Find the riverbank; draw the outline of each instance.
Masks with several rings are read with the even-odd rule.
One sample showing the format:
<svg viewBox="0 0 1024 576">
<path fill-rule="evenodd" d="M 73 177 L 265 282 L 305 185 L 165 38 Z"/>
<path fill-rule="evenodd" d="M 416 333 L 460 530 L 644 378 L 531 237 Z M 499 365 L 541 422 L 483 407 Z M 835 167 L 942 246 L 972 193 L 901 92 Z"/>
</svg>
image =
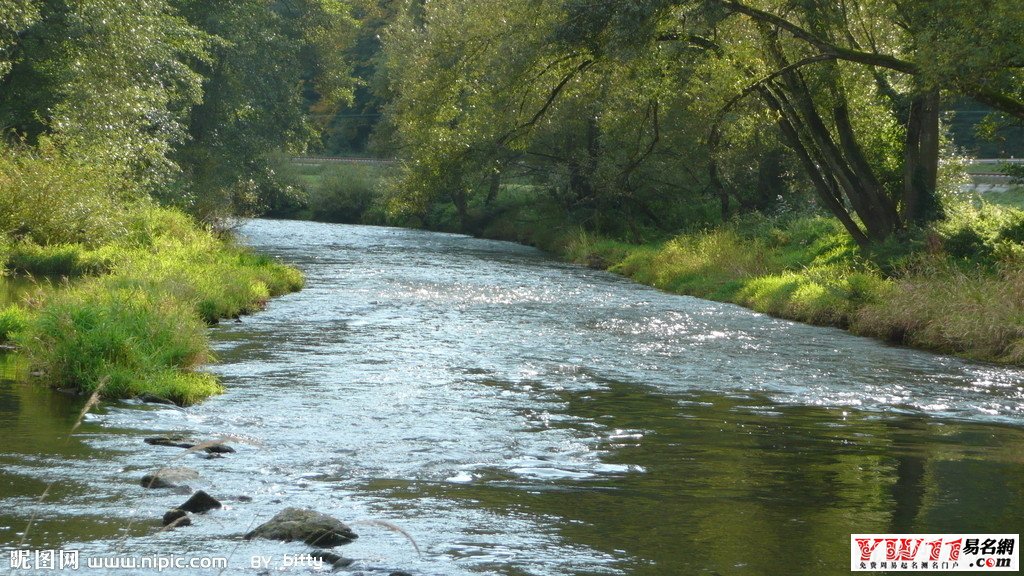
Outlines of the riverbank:
<svg viewBox="0 0 1024 576">
<path fill-rule="evenodd" d="M 20 301 L 0 310 L 0 341 L 12 344 L 23 354 L 34 377 L 49 386 L 89 394 L 99 390 L 102 397 L 144 397 L 167 400 L 181 405 L 193 403 L 222 390 L 213 375 L 197 370 L 212 359 L 206 326 L 226 318 L 233 318 L 260 309 L 269 298 L 301 288 L 301 273 L 215 236 L 178 211 L 153 207 L 137 210 L 129 218 L 131 233 L 116 241 L 92 248 L 79 244 L 41 246 L 27 242 L 14 246 L 6 261 L 6 269 L 38 279 Z"/>
<path fill-rule="evenodd" d="M 947 219 L 928 230 L 906 235 L 865 252 L 858 248 L 837 220 L 825 215 L 797 214 L 769 217 L 755 214 L 640 244 L 624 242 L 588 232 L 569 222 L 562 208 L 530 186 L 508 184 L 490 203 L 469 206 L 469 232 L 477 236 L 533 245 L 566 260 L 606 270 L 673 293 L 738 304 L 770 315 L 816 325 L 838 327 L 901 345 L 980 360 L 1012 364 L 1024 364 L 1024 195 L 1017 188 L 997 194 L 968 193 L 947 200 Z M 329 166 L 341 198 L 351 191 L 363 200 L 340 221 L 425 228 L 464 233 L 454 208 L 441 202 L 424 218 L 388 219 L 386 187 L 379 173 L 375 182 L 353 177 L 351 166 Z M 325 196 L 312 194 L 312 203 L 318 206 Z"/>
<path fill-rule="evenodd" d="M 1024 212 L 985 203 L 977 206 L 964 203 L 952 209 L 949 218 L 929 232 L 904 237 L 865 253 L 858 249 L 836 220 L 823 216 L 795 216 L 770 218 L 754 214 L 711 228 L 680 234 L 666 240 L 640 245 L 621 242 L 572 228 L 525 224 L 519 216 L 496 219 L 480 232 L 484 236 L 533 244 L 570 261 L 613 272 L 669 292 L 738 304 L 769 315 L 816 325 L 840 327 L 857 334 L 930 351 L 1007 364 L 1024 364 Z"/>
</svg>

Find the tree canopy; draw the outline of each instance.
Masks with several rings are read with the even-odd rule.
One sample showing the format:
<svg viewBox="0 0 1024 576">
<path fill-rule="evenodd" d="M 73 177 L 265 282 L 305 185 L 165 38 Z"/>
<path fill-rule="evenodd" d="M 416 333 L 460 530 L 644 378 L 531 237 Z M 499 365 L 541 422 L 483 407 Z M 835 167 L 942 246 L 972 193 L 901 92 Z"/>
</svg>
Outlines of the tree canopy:
<svg viewBox="0 0 1024 576">
<path fill-rule="evenodd" d="M 490 195 L 498 175 L 525 174 L 546 186 L 568 206 L 589 209 L 588 221 L 622 210 L 656 226 L 673 226 L 693 206 L 714 197 L 724 217 L 738 209 L 764 209 L 781 197 L 804 202 L 797 190 L 812 190 L 815 203 L 835 215 L 859 243 L 866 244 L 942 216 L 937 196 L 939 163 L 946 140 L 941 116 L 948 102 L 967 97 L 1017 119 L 1024 119 L 1024 92 L 1020 64 L 1022 17 L 1010 1 L 843 0 L 837 3 L 715 0 L 618 2 L 614 0 L 511 1 L 498 4 L 458 0 L 408 1 L 385 32 L 384 52 L 392 96 L 386 119 L 407 162 L 406 192 L 395 201 L 395 209 L 420 210 L 428 200 L 448 195 L 462 214 L 469 195 Z"/>
</svg>

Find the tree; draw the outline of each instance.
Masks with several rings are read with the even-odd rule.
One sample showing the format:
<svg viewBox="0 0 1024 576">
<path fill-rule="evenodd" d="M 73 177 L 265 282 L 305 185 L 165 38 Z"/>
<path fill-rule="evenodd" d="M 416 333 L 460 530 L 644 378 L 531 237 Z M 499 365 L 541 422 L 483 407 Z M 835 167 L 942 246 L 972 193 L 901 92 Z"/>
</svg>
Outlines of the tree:
<svg viewBox="0 0 1024 576">
<path fill-rule="evenodd" d="M 258 210 L 274 209 L 287 200 L 279 195 L 282 186 L 276 179 L 268 159 L 273 152 L 298 153 L 317 137 L 318 127 L 309 121 L 309 109 L 329 110 L 337 108 L 351 96 L 351 82 L 348 65 L 341 58 L 353 32 L 347 6 L 335 0 L 247 0 L 236 2 L 209 2 L 197 0 L 178 0 L 179 8 L 189 21 L 215 38 L 211 59 L 194 63 L 204 77 L 204 101 L 190 110 L 188 141 L 176 150 L 174 157 L 184 171 L 185 202 L 207 219 L 241 209 Z"/>
<path fill-rule="evenodd" d="M 205 60 L 209 38 L 177 15 L 163 0 L 79 0 L 72 2 L 53 0 L 30 2 L 5 0 L 4 45 L 0 47 L 9 71 L 0 81 L 4 97 L 0 105 L 0 128 L 32 143 L 48 133 L 56 144 L 82 158 L 119 167 L 142 184 L 152 186 L 165 181 L 174 170 L 166 158 L 171 147 L 185 137 L 184 120 L 189 107 L 201 101 L 201 78 L 187 63 Z"/>
</svg>

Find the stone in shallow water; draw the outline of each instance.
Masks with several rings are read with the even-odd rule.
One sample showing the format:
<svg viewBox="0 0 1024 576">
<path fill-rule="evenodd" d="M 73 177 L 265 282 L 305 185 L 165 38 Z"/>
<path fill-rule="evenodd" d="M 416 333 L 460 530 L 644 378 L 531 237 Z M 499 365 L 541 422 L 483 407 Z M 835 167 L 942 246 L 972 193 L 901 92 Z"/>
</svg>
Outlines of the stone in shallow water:
<svg viewBox="0 0 1024 576">
<path fill-rule="evenodd" d="M 174 527 L 178 527 L 191 525 L 191 521 L 188 517 L 188 513 L 180 509 L 176 508 L 170 510 L 164 514 L 162 521 L 164 526 L 174 525 Z"/>
<path fill-rule="evenodd" d="M 311 545 L 327 547 L 331 547 L 350 543 L 358 537 L 347 525 L 332 517 L 312 510 L 289 507 L 281 511 L 270 520 L 245 535 L 244 539 L 261 538 L 285 541 L 302 541 Z"/>
<path fill-rule="evenodd" d="M 210 510 L 222 508 L 222 504 L 203 490 L 199 490 L 194 494 L 184 503 L 177 508 L 187 512 L 198 513 L 204 513 Z"/>
<path fill-rule="evenodd" d="M 312 558 L 317 559 L 325 563 L 329 564 L 334 568 L 339 568 L 346 567 L 352 564 L 354 560 L 350 558 L 346 558 L 332 552 L 324 550 L 315 550 L 310 553 Z"/>
<path fill-rule="evenodd" d="M 161 469 L 143 476 L 141 480 L 141 485 L 146 488 L 172 488 L 186 481 L 199 478 L 199 473 L 194 469 L 183 467 L 170 467 Z"/>
<path fill-rule="evenodd" d="M 161 436 L 145 438 L 144 442 L 151 445 L 176 447 L 185 448 L 192 448 L 196 443 L 194 440 L 180 435 L 168 435 L 166 436 Z"/>
</svg>

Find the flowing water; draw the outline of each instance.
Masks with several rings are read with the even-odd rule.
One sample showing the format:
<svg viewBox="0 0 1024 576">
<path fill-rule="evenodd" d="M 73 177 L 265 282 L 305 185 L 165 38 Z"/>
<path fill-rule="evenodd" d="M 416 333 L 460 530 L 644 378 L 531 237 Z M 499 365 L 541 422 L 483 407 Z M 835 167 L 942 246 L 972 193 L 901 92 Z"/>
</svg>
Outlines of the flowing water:
<svg viewBox="0 0 1024 576">
<path fill-rule="evenodd" d="M 84 402 L 6 379 L 0 387 L 0 548 L 78 550 L 82 559 L 166 555 L 230 558 L 225 574 L 257 574 L 252 558 L 266 555 L 272 572 L 313 573 L 316 567 L 283 567 L 284 555 L 307 552 L 305 545 L 241 540 L 240 535 L 286 506 L 313 507 L 354 524 L 360 540 L 339 550 L 356 561 L 347 573 L 436 575 L 703 574 L 846 574 L 850 532 L 1024 532 L 1024 372 L 892 347 L 837 331 L 772 319 L 738 307 L 661 293 L 612 275 L 559 263 L 528 247 L 456 236 L 404 230 L 255 220 L 242 228 L 247 243 L 303 268 L 308 288 L 270 303 L 267 311 L 212 329 L 226 394 L 189 409 L 126 402 L 104 404 L 70 439 L 67 434 Z M 203 488 L 227 504 L 186 528 L 159 532 L 159 516 L 187 496 L 142 489 L 137 482 L 145 470 L 184 464 L 202 472 L 192 488 Z M 209 459 L 141 442 L 156 432 L 180 432 L 205 439 L 229 434 L 247 438 L 226 458 Z M 403 536 L 374 520 L 398 525 L 414 539 L 422 554 Z M 127 573 L 82 567 L 85 574 Z"/>
</svg>

